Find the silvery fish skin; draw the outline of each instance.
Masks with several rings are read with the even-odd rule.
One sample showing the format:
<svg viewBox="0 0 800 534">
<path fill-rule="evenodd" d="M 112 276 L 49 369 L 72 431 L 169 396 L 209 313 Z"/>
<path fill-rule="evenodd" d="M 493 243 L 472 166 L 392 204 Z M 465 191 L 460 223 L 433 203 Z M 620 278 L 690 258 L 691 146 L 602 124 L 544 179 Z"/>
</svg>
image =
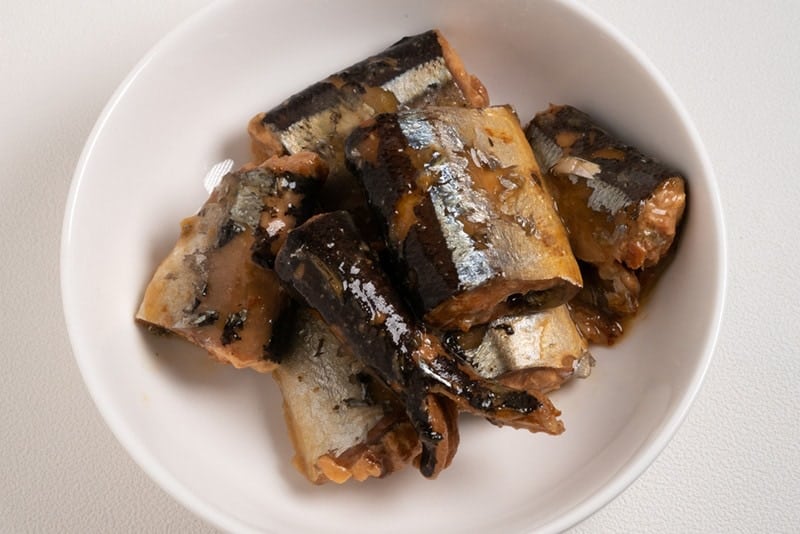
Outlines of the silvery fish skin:
<svg viewBox="0 0 800 534">
<path fill-rule="evenodd" d="M 553 106 L 535 116 L 526 129 L 526 134 L 544 173 L 545 182 L 555 199 L 561 216 L 569 232 L 571 246 L 581 265 L 586 286 L 570 304 L 574 319 L 584 336 L 592 342 L 610 344 L 621 336 L 625 317 L 633 316 L 638 310 L 641 289 L 639 279 L 644 272 L 655 272 L 670 253 L 684 213 L 686 200 L 685 179 L 678 171 L 644 154 L 621 141 L 598 125 L 589 115 L 572 106 Z"/>
<path fill-rule="evenodd" d="M 271 155 L 309 150 L 318 153 L 330 167 L 330 175 L 323 195 L 325 210 L 346 209 L 358 212 L 361 194 L 355 181 L 345 166 L 343 151 L 345 137 L 361 122 L 379 113 L 430 105 L 481 106 L 489 104 L 486 92 L 479 80 L 466 72 L 462 63 L 440 32 L 433 30 L 404 38 L 383 51 L 327 78 L 294 95 L 270 111 L 256 115 L 249 124 L 254 161 L 258 162 Z"/>
<path fill-rule="evenodd" d="M 540 391 L 545 393 L 557 389 L 571 378 L 587 378 L 595 361 L 589 352 L 587 343 L 577 328 L 566 305 L 531 314 L 502 317 L 489 324 L 463 334 L 453 333 L 446 334 L 445 346 L 466 360 L 481 376 L 497 379 L 505 384 L 519 389 Z"/>
<path fill-rule="evenodd" d="M 438 31 L 430 31 L 400 41 L 386 50 L 320 82 L 293 96 L 272 110 L 254 117 L 249 128 L 255 161 L 260 161 L 269 155 L 291 153 L 306 149 L 318 152 L 332 168 L 323 194 L 326 209 L 346 208 L 359 218 L 363 227 L 372 225 L 359 186 L 344 165 L 343 146 L 346 135 L 363 120 L 379 112 L 432 104 L 465 105 L 481 106 L 488 103 L 485 89 L 477 79 L 467 74 L 460 60 Z M 324 359 L 308 357 L 316 352 L 316 345 L 304 343 L 304 336 L 291 339 L 292 351 L 273 375 L 286 377 L 298 365 L 306 377 L 321 377 L 315 383 L 318 388 L 300 396 L 288 385 L 301 386 L 287 380 L 279 380 L 285 400 L 287 419 L 300 439 L 295 439 L 296 463 L 310 480 L 342 482 L 351 477 L 357 480 L 389 474 L 408 462 L 410 443 L 417 447 L 411 457 L 419 455 L 419 441 L 405 414 L 401 420 L 389 415 L 378 421 L 364 415 L 366 411 L 376 418 L 378 412 L 359 407 L 341 408 L 334 417 L 313 420 L 305 407 L 323 404 L 340 395 L 341 390 L 355 387 L 349 380 L 324 364 Z M 342 451 L 333 428 L 323 434 L 328 438 L 323 440 L 315 430 L 321 425 L 328 427 L 331 420 L 342 426 L 344 436 L 369 435 L 361 444 Z M 321 337 L 328 328 L 317 320 L 302 319 L 303 329 Z M 447 429 L 454 454 L 457 441 L 457 428 L 453 422 Z M 370 239 L 374 244 L 380 241 L 375 231 Z M 326 346 L 334 342 L 326 337 Z M 326 413 L 315 408 L 315 414 Z"/>
<path fill-rule="evenodd" d="M 498 424 L 557 434 L 563 431 L 563 425 L 555 418 L 560 414 L 545 396 L 511 389 L 491 380 L 480 377 L 472 368 L 447 353 L 438 340 L 416 324 L 403 299 L 396 293 L 374 254 L 362 240 L 349 214 L 341 211 L 316 216 L 291 232 L 277 259 L 276 270 L 281 279 L 306 300 L 323 318 L 340 341 L 348 346 L 362 363 L 397 396 L 418 434 L 423 449 L 419 459 L 420 470 L 426 477 L 434 477 L 447 466 L 455 453 L 458 437 L 455 407 L 485 417 Z"/>
<path fill-rule="evenodd" d="M 369 376 L 363 363 L 341 344 L 318 314 L 306 308 L 297 311 L 292 328 L 294 333 L 281 356 L 281 364 L 272 373 L 283 395 L 284 414 L 295 451 L 294 466 L 312 482 L 319 484 L 329 481 L 341 483 L 351 479 L 362 481 L 371 477 L 380 478 L 398 470 L 411 462 L 420 452 L 416 432 L 401 407 L 383 391 L 375 391 L 380 385 Z"/>
<path fill-rule="evenodd" d="M 515 114 L 507 107 L 492 107 L 481 109 L 435 107 L 376 116 L 353 132 L 347 142 L 346 155 L 366 191 L 370 204 L 382 220 L 389 247 L 408 273 L 406 286 L 427 322 L 444 330 L 469 328 L 508 314 L 520 314 L 563 304 L 577 292 L 582 284 L 580 272 L 552 198 L 542 185 L 539 169 Z"/>
<path fill-rule="evenodd" d="M 631 269 L 641 269 L 655 265 L 668 251 L 675 237 L 685 206 L 685 180 L 679 172 L 627 145 L 596 124 L 587 114 L 570 106 L 551 106 L 547 111 L 537 114 L 525 131 L 541 167 L 548 173 L 545 177 L 568 229 L 573 250 L 578 259 L 598 265 L 615 261 Z"/>
<path fill-rule="evenodd" d="M 203 348 L 214 358 L 241 368 L 249 368 L 262 372 L 271 371 L 277 364 L 270 349 L 273 330 L 288 299 L 271 267 L 289 229 L 306 219 L 312 212 L 312 200 L 321 187 L 326 173 L 325 166 L 315 154 L 302 153 L 293 156 L 270 159 L 261 166 L 231 173 L 225 176 L 198 213 L 181 221 L 180 237 L 173 249 L 158 267 L 146 290 L 135 318 L 155 330 L 174 333 Z"/>
</svg>

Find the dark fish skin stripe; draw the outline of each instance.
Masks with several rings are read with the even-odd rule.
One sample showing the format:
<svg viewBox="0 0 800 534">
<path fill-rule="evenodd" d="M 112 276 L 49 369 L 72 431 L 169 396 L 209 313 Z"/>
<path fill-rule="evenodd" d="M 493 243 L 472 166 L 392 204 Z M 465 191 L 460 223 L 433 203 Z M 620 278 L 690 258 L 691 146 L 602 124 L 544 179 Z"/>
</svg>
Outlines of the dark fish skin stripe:
<svg viewBox="0 0 800 534">
<path fill-rule="evenodd" d="M 261 122 L 282 132 L 296 122 L 348 100 L 348 91 L 359 90 L 364 87 L 379 87 L 390 80 L 417 66 L 442 57 L 442 49 L 435 31 L 432 30 L 421 34 L 404 38 L 379 54 L 370 57 L 330 77 L 325 81 L 319 82 L 296 94 L 265 114 Z M 338 78 L 346 85 L 340 89 L 329 80 Z"/>
<path fill-rule="evenodd" d="M 442 57 L 442 49 L 435 31 L 432 30 L 418 35 L 403 38 L 384 51 L 352 66 L 336 74 L 347 82 L 376 87 L 417 66 Z"/>
<path fill-rule="evenodd" d="M 588 114 L 573 107 L 564 105 L 554 114 L 546 113 L 537 115 L 529 126 L 529 129 L 535 126 L 549 138 L 554 139 L 558 133 L 569 131 L 582 133 L 569 150 L 570 155 L 598 163 L 602 172 L 594 178 L 616 187 L 633 202 L 638 202 L 649 197 L 653 191 L 664 179 L 681 175 L 677 171 L 643 154 L 633 147 L 623 143 L 616 137 L 600 127 Z M 592 157 L 592 153 L 604 149 L 615 149 L 625 154 L 622 160 Z"/>
<path fill-rule="evenodd" d="M 297 317 L 297 307 L 294 303 L 290 303 L 282 312 L 275 321 L 273 325 L 273 334 L 268 344 L 263 347 L 263 359 L 280 363 L 289 351 L 289 349 L 295 334 L 295 329 L 298 322 Z"/>
<path fill-rule="evenodd" d="M 421 300 L 421 309 L 430 310 L 451 296 L 459 285 L 459 277 L 455 266 L 447 250 L 442 247 L 444 237 L 432 204 L 429 198 L 425 198 L 415 210 L 421 224 L 411 228 L 403 244 L 403 257 L 409 266 L 414 265 L 413 269 L 409 268 L 409 273 L 413 275 L 414 279 L 408 281 L 411 295 Z M 419 230 L 424 227 L 424 231 Z"/>
<path fill-rule="evenodd" d="M 368 125 L 363 125 L 353 131 L 347 139 L 345 145 L 345 154 L 352 153 L 370 137 L 374 137 L 381 140 L 377 145 L 376 166 L 367 160 L 362 163 L 365 170 L 358 169 L 349 158 L 347 164 L 349 169 L 354 175 L 359 176 L 368 191 L 374 191 L 373 203 L 382 212 L 391 213 L 398 201 L 407 191 L 406 183 L 397 179 L 397 175 L 408 176 L 414 176 L 417 171 L 404 151 L 407 146 L 402 132 L 394 114 L 380 114 Z"/>
<path fill-rule="evenodd" d="M 355 130 L 346 142 L 346 153 L 353 153 L 368 138 L 373 136 L 381 140 L 377 144 L 376 165 L 363 161 L 363 168 L 358 171 L 354 168 L 378 213 L 376 218 L 383 226 L 384 235 L 389 235 L 387 221 L 391 220 L 391 216 L 399 199 L 407 192 L 408 184 L 406 177 L 414 177 L 418 172 L 406 151 L 408 146 L 395 114 L 382 114 L 377 116 L 372 124 Z M 411 228 L 403 244 L 402 256 L 405 260 L 408 287 L 412 289 L 409 296 L 420 309 L 431 309 L 450 296 L 459 283 L 458 273 L 442 244 L 445 240 L 431 201 L 426 196 L 414 210 L 421 223 Z"/>
<path fill-rule="evenodd" d="M 331 108 L 341 101 L 340 90 L 330 82 L 324 81 L 313 84 L 306 89 L 292 96 L 270 111 L 266 113 L 262 120 L 263 125 L 270 125 L 279 130 L 284 130 L 299 120 L 312 115 L 322 110 Z"/>
<path fill-rule="evenodd" d="M 635 149 L 628 147 L 630 151 L 624 160 L 604 159 L 594 158 L 601 167 L 601 172 L 597 178 L 616 187 L 622 191 L 634 202 L 638 202 L 649 197 L 662 181 L 680 174 L 660 163 L 640 155 Z"/>
<path fill-rule="evenodd" d="M 219 236 L 216 247 L 220 248 L 224 246 L 232 240 L 234 236 L 244 231 L 245 229 L 242 225 L 230 219 L 219 229 Z"/>
<path fill-rule="evenodd" d="M 348 213 L 341 211 L 316 216 L 290 233 L 276 260 L 276 272 L 283 282 L 296 291 L 329 322 L 335 319 L 339 328 L 347 326 L 346 334 L 350 334 L 351 347 L 355 354 L 369 354 L 369 363 L 387 382 L 396 382 L 399 376 L 398 359 L 409 358 L 416 342 L 408 328 L 413 324 L 413 320 L 368 248 L 360 240 L 360 234 Z M 352 283 L 356 281 L 371 285 L 387 306 L 393 309 L 397 319 L 395 337 L 389 332 L 386 323 L 373 324 L 372 311 L 350 297 L 345 298 L 348 285 L 342 281 Z M 305 264 L 304 275 L 298 277 L 296 267 Z M 352 329 L 359 329 L 357 334 L 351 333 Z"/>
</svg>

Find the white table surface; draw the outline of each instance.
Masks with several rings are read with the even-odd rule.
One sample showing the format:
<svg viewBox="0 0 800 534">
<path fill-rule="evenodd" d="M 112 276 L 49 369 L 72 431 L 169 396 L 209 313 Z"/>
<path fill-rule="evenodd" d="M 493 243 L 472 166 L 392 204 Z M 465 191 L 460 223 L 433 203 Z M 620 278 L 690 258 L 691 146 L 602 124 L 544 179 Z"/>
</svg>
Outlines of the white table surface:
<svg viewBox="0 0 800 534">
<path fill-rule="evenodd" d="M 691 113 L 709 151 L 719 182 L 726 220 L 729 257 L 728 295 L 720 340 L 706 381 L 682 428 L 657 461 L 619 498 L 578 526 L 573 532 L 797 532 L 800 527 L 800 308 L 800 237 L 798 217 L 800 202 L 800 1 L 693 1 L 587 0 L 587 4 L 630 37 L 661 70 Z M 136 61 L 171 28 L 205 4 L 207 0 L 57 2 L 38 0 L 4 0 L 0 5 L 0 212 L 3 250 L 0 254 L 0 319 L 3 353 L 0 369 L 0 532 L 214 532 L 213 528 L 187 511 L 153 483 L 129 457 L 104 424 L 85 389 L 70 349 L 62 316 L 59 283 L 60 232 L 67 191 L 80 151 L 105 102 Z"/>
</svg>

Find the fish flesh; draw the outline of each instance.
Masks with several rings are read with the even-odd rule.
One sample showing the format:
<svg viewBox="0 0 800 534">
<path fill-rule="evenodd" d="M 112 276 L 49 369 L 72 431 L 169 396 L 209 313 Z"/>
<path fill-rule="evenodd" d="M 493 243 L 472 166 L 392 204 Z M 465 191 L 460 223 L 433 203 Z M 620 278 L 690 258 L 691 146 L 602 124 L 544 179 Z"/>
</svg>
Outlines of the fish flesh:
<svg viewBox="0 0 800 534">
<path fill-rule="evenodd" d="M 365 228 L 372 224 L 357 182 L 346 167 L 343 152 L 345 138 L 361 122 L 379 113 L 429 105 L 482 106 L 489 105 L 486 90 L 479 80 L 466 72 L 462 61 L 439 31 L 431 30 L 420 34 L 403 38 L 383 51 L 336 73 L 292 96 L 271 110 L 254 116 L 248 126 L 254 162 L 259 162 L 270 156 L 309 150 L 318 153 L 328 165 L 330 173 L 322 194 L 323 208 L 327 211 L 343 209 L 350 211 Z"/>
<path fill-rule="evenodd" d="M 174 333 L 203 348 L 214 358 L 239 368 L 249 368 L 262 372 L 271 371 L 278 364 L 271 347 L 276 324 L 289 300 L 273 270 L 275 257 L 289 230 L 309 217 L 315 210 L 314 203 L 327 171 L 325 164 L 316 154 L 305 152 L 290 156 L 270 158 L 260 166 L 250 167 L 225 175 L 197 214 L 182 220 L 178 242 L 158 267 L 146 289 L 135 319 L 157 331 Z"/>
<path fill-rule="evenodd" d="M 509 314 L 522 314 L 563 304 L 579 290 L 583 280 L 551 196 L 542 185 L 539 168 L 514 112 L 507 106 L 478 109 L 449 107 L 437 107 L 383 114 L 362 124 L 347 140 L 346 155 L 366 191 L 369 203 L 381 219 L 389 248 L 407 273 L 405 285 L 424 321 L 444 330 L 465 330 Z"/>
<path fill-rule="evenodd" d="M 526 134 L 544 174 L 545 183 L 555 199 L 561 217 L 568 230 L 572 250 L 579 261 L 584 279 L 584 288 L 569 304 L 573 317 L 584 336 L 591 342 L 611 344 L 621 336 L 625 319 L 637 313 L 641 292 L 640 278 L 645 274 L 659 271 L 658 266 L 670 255 L 685 210 L 686 200 L 686 180 L 680 172 L 626 144 L 600 126 L 587 114 L 571 106 L 551 105 L 547 110 L 536 115 L 526 128 Z"/>
<path fill-rule="evenodd" d="M 589 115 L 571 106 L 551 106 L 547 111 L 537 114 L 526 129 L 526 134 L 542 169 L 547 173 L 547 183 L 558 205 L 559 211 L 568 229 L 573 250 L 578 259 L 597 265 L 614 261 L 634 270 L 650 267 L 658 263 L 671 247 L 685 208 L 685 179 L 678 171 L 642 153 L 638 149 L 624 143 L 596 124 Z"/>
<path fill-rule="evenodd" d="M 634 273 L 615 262 L 603 265 L 605 271 L 613 270 L 613 273 L 605 273 L 616 279 L 606 280 L 600 277 L 598 268 L 591 264 L 580 262 L 584 279 L 584 288 L 572 299 L 568 305 L 571 316 L 583 336 L 592 343 L 611 345 L 622 336 L 624 327 L 624 318 L 634 316 L 639 308 L 640 283 Z M 623 309 L 614 306 L 622 305 Z"/>
<path fill-rule="evenodd" d="M 488 104 L 486 90 L 477 78 L 467 73 L 460 59 L 440 32 L 433 30 L 401 40 L 379 54 L 366 59 L 294 95 L 272 110 L 255 116 L 249 126 L 254 162 L 272 155 L 291 153 L 306 149 L 314 151 L 327 161 L 330 171 L 322 196 L 324 209 L 346 209 L 358 219 L 362 229 L 375 228 L 359 186 L 344 164 L 343 147 L 346 136 L 361 121 L 380 112 L 433 104 L 480 106 Z M 303 333 L 325 339 L 325 346 L 333 347 L 334 340 L 323 334 L 329 330 L 318 318 L 310 318 L 300 311 L 300 337 L 289 335 L 290 350 L 281 358 L 282 364 L 273 373 L 281 387 L 285 410 L 296 452 L 295 464 L 312 481 L 357 479 L 385 476 L 419 455 L 419 441 L 404 412 L 400 418 L 395 410 L 378 419 L 379 410 L 341 402 L 342 391 L 354 388 L 351 377 L 335 371 L 318 353 L 316 344 L 307 344 Z M 349 351 L 341 351 L 344 369 L 356 366 Z M 368 235 L 371 245 L 377 248 L 382 241 L 377 229 Z M 340 433 L 356 444 L 345 449 L 336 437 Z M 339 406 L 334 416 L 322 417 L 326 407 Z M 302 383 L 284 379 L 294 373 L 306 377 Z M 451 424 L 450 441 L 456 443 L 458 428 Z M 301 394 L 296 390 L 315 384 Z M 417 447 L 411 454 L 411 443 Z"/>
<path fill-rule="evenodd" d="M 443 340 L 446 348 L 465 360 L 482 376 L 495 379 L 508 386 L 527 391 L 533 390 L 545 393 L 558 389 L 567 381 L 573 378 L 587 378 L 595 361 L 588 349 L 588 344 L 577 328 L 566 305 L 556 307 L 530 314 L 502 317 L 486 325 L 476 327 L 465 333 L 451 332 L 444 334 Z"/>
<path fill-rule="evenodd" d="M 420 454 L 419 440 L 401 405 L 367 372 L 363 363 L 341 344 L 317 313 L 306 308 L 296 310 L 293 326 L 294 333 L 281 357 L 281 364 L 272 372 L 283 396 L 284 414 L 295 451 L 294 466 L 311 481 L 318 484 L 328 481 L 342 483 L 350 479 L 361 481 L 371 477 L 380 478 L 399 470 Z"/>
<path fill-rule="evenodd" d="M 423 476 L 434 477 L 451 462 L 458 440 L 456 409 L 480 415 L 499 425 L 507 424 L 514 427 L 557 434 L 563 431 L 563 424 L 556 419 L 559 414 L 546 396 L 512 389 L 480 376 L 468 365 L 447 353 L 437 338 L 428 334 L 414 319 L 405 302 L 394 289 L 374 253 L 362 239 L 349 213 L 340 211 L 315 216 L 291 232 L 277 258 L 276 269 L 277 275 L 319 313 L 334 333 L 399 400 L 418 434 L 422 449 L 417 463 Z"/>
</svg>

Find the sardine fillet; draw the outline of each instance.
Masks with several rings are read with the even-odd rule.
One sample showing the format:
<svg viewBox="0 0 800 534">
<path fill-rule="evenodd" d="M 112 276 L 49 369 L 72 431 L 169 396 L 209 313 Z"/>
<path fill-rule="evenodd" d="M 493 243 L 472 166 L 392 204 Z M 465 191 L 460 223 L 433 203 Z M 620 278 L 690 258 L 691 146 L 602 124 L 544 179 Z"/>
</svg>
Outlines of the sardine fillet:
<svg viewBox="0 0 800 534">
<path fill-rule="evenodd" d="M 259 162 L 269 156 L 308 150 L 319 154 L 329 167 L 330 173 L 321 198 L 326 211 L 345 209 L 351 212 L 361 226 L 369 227 L 373 225 L 357 182 L 346 167 L 343 149 L 346 137 L 361 122 L 379 113 L 430 105 L 479 106 L 488 105 L 488 96 L 480 81 L 466 72 L 462 62 L 439 31 L 433 30 L 404 38 L 383 51 L 306 88 L 269 111 L 256 115 L 249 123 L 248 131 L 251 138 L 254 161 Z M 367 236 L 371 242 L 377 242 L 377 236 Z"/>
<path fill-rule="evenodd" d="M 294 95 L 270 111 L 256 115 L 251 121 L 249 129 L 253 146 L 254 159 L 258 161 L 286 152 L 318 149 L 328 144 L 328 163 L 333 170 L 339 168 L 335 161 L 342 161 L 333 149 L 340 148 L 349 131 L 361 121 L 381 112 L 395 111 L 399 108 L 432 105 L 464 105 L 478 107 L 489 105 L 485 88 L 478 79 L 467 72 L 460 58 L 438 30 L 431 30 L 424 33 L 404 38 L 383 51 L 327 78 Z"/>
<path fill-rule="evenodd" d="M 312 482 L 319 484 L 329 481 L 342 483 L 350 479 L 361 481 L 371 477 L 380 478 L 398 470 L 410 463 L 421 452 L 415 430 L 399 406 L 385 398 L 381 399 L 372 392 L 377 384 L 370 382 L 364 365 L 342 346 L 319 316 L 309 309 L 298 310 L 294 328 L 295 334 L 273 375 L 283 395 L 284 414 L 295 451 L 294 466 Z"/>
<path fill-rule="evenodd" d="M 519 391 L 480 376 L 469 366 L 446 352 L 437 338 L 428 334 L 417 322 L 383 271 L 375 254 L 361 238 L 349 213 L 341 211 L 314 216 L 291 232 L 277 259 L 276 271 L 280 278 L 320 314 L 339 340 L 348 346 L 374 377 L 380 380 L 404 408 L 419 437 L 422 449 L 417 463 L 424 476 L 434 477 L 449 464 L 456 450 L 458 435 L 455 408 L 485 417 L 497 424 L 557 434 L 563 431 L 563 424 L 556 419 L 559 414 L 547 397 L 534 392 Z"/>
<path fill-rule="evenodd" d="M 610 344 L 622 334 L 622 320 L 638 312 L 642 273 L 657 271 L 672 249 L 686 205 L 685 179 L 679 172 L 624 143 L 602 128 L 587 114 L 572 106 L 554 106 L 536 115 L 526 129 L 526 134 L 544 173 L 545 182 L 556 201 L 560 215 L 569 232 L 571 246 L 581 265 L 585 286 L 570 304 L 572 314 L 580 330 L 589 341 Z"/>
<path fill-rule="evenodd" d="M 685 208 L 685 180 L 677 171 L 643 154 L 635 148 L 625 144 L 600 127 L 586 114 L 570 106 L 551 106 L 547 111 L 537 114 L 527 128 L 527 136 L 546 175 L 547 183 L 558 205 L 559 212 L 569 230 L 571 244 L 577 259 L 599 265 L 615 261 L 633 270 L 650 267 L 658 263 L 671 247 Z"/>
<path fill-rule="evenodd" d="M 594 361 L 588 350 L 588 345 L 573 321 L 566 304 L 531 314 L 502 317 L 487 325 L 462 334 L 451 333 L 446 336 L 446 345 L 457 352 L 484 377 L 497 379 L 504 384 L 518 389 L 539 391 L 545 393 L 558 389 L 567 381 L 575 377 L 584 378 L 589 375 Z"/>
<path fill-rule="evenodd" d="M 582 285 L 580 272 L 552 199 L 542 184 L 539 168 L 515 114 L 507 106 L 480 109 L 433 107 L 381 115 L 363 124 L 349 137 L 345 153 L 367 192 L 369 203 L 382 219 L 389 247 L 408 273 L 407 286 L 426 321 L 444 330 L 469 328 L 508 314 L 519 314 L 564 304 Z"/>
<path fill-rule="evenodd" d="M 135 319 L 155 329 L 174 333 L 203 348 L 214 358 L 239 368 L 249 368 L 262 372 L 272 371 L 277 363 L 270 349 L 274 327 L 289 300 L 271 267 L 275 256 L 290 229 L 311 214 L 309 195 L 314 196 L 323 182 L 326 170 L 320 159 L 310 152 L 270 159 L 261 166 L 227 174 L 197 214 L 182 220 L 180 237 L 172 250 L 159 266 L 145 291 Z"/>
</svg>

